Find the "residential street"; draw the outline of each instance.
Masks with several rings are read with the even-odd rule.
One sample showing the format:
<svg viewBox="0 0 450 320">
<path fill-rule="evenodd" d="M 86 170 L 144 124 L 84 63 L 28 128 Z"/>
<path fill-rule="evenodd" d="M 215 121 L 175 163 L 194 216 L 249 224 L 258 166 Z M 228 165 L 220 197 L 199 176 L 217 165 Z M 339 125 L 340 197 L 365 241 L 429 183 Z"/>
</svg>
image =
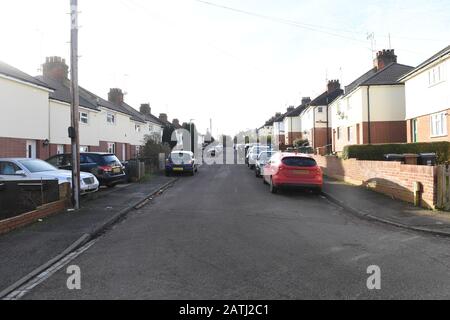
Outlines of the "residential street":
<svg viewBox="0 0 450 320">
<path fill-rule="evenodd" d="M 81 267 L 81 290 L 67 290 L 67 282 L 66 266 L 26 295 L 24 299 L 300 299 L 427 298 L 450 298 L 450 269 L 449 240 L 414 232 L 360 219 L 329 202 L 324 197 L 300 192 L 285 192 L 275 195 L 245 166 L 224 165 L 220 166 L 202 166 L 196 176 L 182 178 L 171 188 L 144 207 L 131 213 L 128 218 L 107 233 L 85 252 L 68 264 Z M 369 291 L 366 286 L 367 268 L 375 264 L 381 268 L 381 290 Z"/>
</svg>

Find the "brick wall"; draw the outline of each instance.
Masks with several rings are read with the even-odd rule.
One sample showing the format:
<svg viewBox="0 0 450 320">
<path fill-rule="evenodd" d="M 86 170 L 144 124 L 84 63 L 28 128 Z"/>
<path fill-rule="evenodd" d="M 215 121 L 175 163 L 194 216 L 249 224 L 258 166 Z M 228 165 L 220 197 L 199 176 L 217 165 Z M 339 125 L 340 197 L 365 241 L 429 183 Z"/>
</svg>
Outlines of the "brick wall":
<svg viewBox="0 0 450 320">
<path fill-rule="evenodd" d="M 398 162 L 370 161 L 362 161 L 354 159 L 344 160 L 334 157 L 314 156 L 319 165 L 323 168 L 324 174 L 330 177 L 350 183 L 365 186 L 379 192 L 407 202 L 414 203 L 414 182 L 421 182 L 423 187 L 422 202 L 422 207 L 434 209 L 436 204 L 436 168 L 430 166 L 404 165 Z"/>
<path fill-rule="evenodd" d="M 66 200 L 61 200 L 56 202 L 45 205 L 38 208 L 37 210 L 30 212 L 8 219 L 0 221 L 0 234 L 3 234 L 13 230 L 27 225 L 35 222 L 39 219 L 58 213 L 62 211 L 66 208 Z"/>
<path fill-rule="evenodd" d="M 302 139 L 302 132 L 288 132 L 287 136 L 286 137 L 286 144 L 289 145 L 293 145 L 294 141 L 298 139 Z"/>
<path fill-rule="evenodd" d="M 26 157 L 26 140 L 24 139 L 8 138 L 4 138 L 0 137 L 0 158 L 17 157 Z"/>
</svg>

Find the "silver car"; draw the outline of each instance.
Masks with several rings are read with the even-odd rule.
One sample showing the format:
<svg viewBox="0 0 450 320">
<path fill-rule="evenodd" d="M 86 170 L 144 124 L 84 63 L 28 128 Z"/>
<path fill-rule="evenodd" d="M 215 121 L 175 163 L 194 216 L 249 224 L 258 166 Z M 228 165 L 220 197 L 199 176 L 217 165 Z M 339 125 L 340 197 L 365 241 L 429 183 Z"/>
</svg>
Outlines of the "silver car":
<svg viewBox="0 0 450 320">
<path fill-rule="evenodd" d="M 0 181 L 32 180 L 50 179 L 57 179 L 60 184 L 69 182 L 71 185 L 71 171 L 58 169 L 47 162 L 38 159 L 16 158 L 12 158 L 8 159 L 0 159 Z M 80 174 L 80 193 L 83 194 L 90 193 L 98 191 L 99 183 L 97 179 L 93 174 L 82 172 Z"/>
</svg>

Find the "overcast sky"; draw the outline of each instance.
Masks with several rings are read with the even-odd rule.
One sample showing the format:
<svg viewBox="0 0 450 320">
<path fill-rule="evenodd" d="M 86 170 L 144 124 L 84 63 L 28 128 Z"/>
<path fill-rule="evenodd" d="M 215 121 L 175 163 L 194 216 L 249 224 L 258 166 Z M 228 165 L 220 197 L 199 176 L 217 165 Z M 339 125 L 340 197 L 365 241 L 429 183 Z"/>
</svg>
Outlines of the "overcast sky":
<svg viewBox="0 0 450 320">
<path fill-rule="evenodd" d="M 367 38 L 367 33 L 374 32 L 376 40 L 375 49 L 389 48 L 389 32 L 400 63 L 415 66 L 450 43 L 450 0 L 370 0 L 316 0 L 312 1 L 292 0 L 211 0 L 207 2 L 244 11 L 249 14 L 218 7 L 195 0 L 79 0 L 80 12 L 80 85 L 105 98 L 110 87 L 120 87 L 127 92 L 126 101 L 136 109 L 143 102 L 150 102 L 153 114 L 167 112 L 170 120 L 175 117 L 186 123 L 193 118 L 203 132 L 209 125 L 209 118 L 213 119 L 213 132 L 233 134 L 240 130 L 259 127 L 277 111 L 284 111 L 288 105 L 298 105 L 302 96 L 315 97 L 325 89 L 326 79 L 339 79 L 346 85 L 372 66 L 371 42 Z M 61 56 L 69 60 L 70 32 L 69 0 L 1 0 L 0 5 L 0 59 L 32 75 L 39 75 L 38 70 L 46 56 Z"/>
</svg>

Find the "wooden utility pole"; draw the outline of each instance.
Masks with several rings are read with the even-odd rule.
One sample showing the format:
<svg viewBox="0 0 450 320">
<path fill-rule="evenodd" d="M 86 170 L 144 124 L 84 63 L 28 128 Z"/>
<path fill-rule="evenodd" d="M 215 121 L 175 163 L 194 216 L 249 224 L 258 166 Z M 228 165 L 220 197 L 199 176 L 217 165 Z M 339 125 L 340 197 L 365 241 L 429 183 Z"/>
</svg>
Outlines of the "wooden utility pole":
<svg viewBox="0 0 450 320">
<path fill-rule="evenodd" d="M 78 76 L 78 0 L 70 0 L 71 8 L 71 126 L 69 129 L 69 136 L 71 139 L 72 161 L 72 202 L 74 210 L 79 210 L 80 206 L 79 202 L 80 192 L 80 157 L 79 150 L 80 152 L 79 143 L 79 99 Z"/>
</svg>

